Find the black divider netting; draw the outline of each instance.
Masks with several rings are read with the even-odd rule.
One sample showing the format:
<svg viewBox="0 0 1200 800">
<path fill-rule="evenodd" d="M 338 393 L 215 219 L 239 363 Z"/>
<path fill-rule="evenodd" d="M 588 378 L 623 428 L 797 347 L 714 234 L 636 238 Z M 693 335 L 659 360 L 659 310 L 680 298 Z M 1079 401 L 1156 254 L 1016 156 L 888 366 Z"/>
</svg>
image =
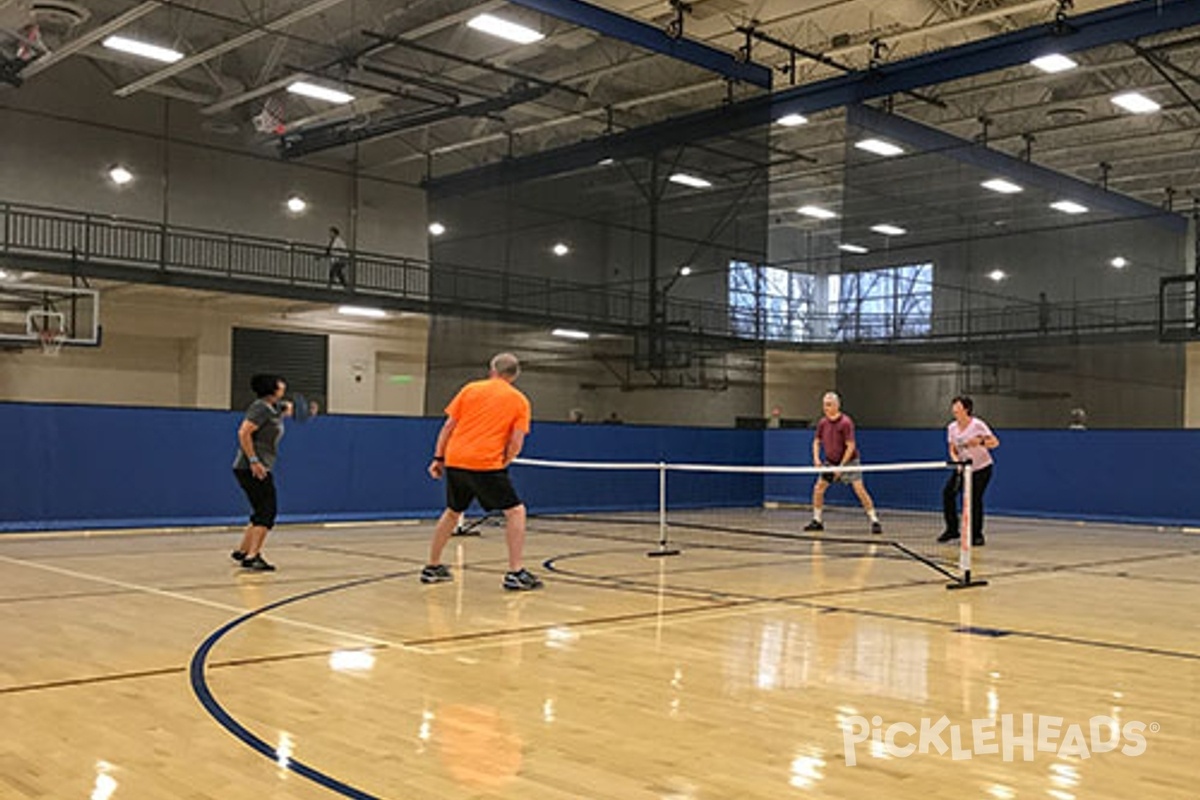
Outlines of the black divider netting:
<svg viewBox="0 0 1200 800">
<path fill-rule="evenodd" d="M 920 562 L 959 583 L 967 579 L 971 559 L 961 551 L 959 539 L 939 543 L 938 538 L 948 527 L 943 510 L 943 487 L 958 473 L 955 467 L 937 462 L 865 466 L 842 472 L 800 467 L 743 467 L 724 465 L 583 463 L 528 460 L 513 467 L 514 480 L 531 513 L 531 530 L 642 543 L 652 548 L 719 547 L 792 550 L 818 539 L 848 546 L 887 545 L 896 554 Z M 828 481 L 818 530 L 814 530 L 813 489 L 822 473 Z M 956 494 L 951 501 L 957 516 L 963 511 L 963 498 Z M 860 487 L 876 515 L 872 519 L 857 491 Z"/>
</svg>

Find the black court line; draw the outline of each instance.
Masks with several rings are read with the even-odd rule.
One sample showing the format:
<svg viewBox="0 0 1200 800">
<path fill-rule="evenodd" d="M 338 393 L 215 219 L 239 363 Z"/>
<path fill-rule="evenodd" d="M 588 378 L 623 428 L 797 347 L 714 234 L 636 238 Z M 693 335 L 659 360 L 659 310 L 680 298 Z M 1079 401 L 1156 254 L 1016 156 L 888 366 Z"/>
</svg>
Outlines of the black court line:
<svg viewBox="0 0 1200 800">
<path fill-rule="evenodd" d="M 831 589 L 820 592 L 766 597 L 741 593 L 711 592 L 714 597 L 724 597 L 740 599 L 748 603 L 774 603 L 793 604 L 825 610 L 944 627 L 957 627 L 961 623 L 932 618 L 844 606 L 814 604 L 809 601 L 817 597 L 843 595 L 862 595 L 870 592 L 914 587 L 934 583 L 934 581 L 912 581 L 912 582 L 851 588 Z M 1012 636 L 1136 653 L 1171 657 L 1189 660 L 1200 660 L 1200 653 L 1134 645 L 1116 642 L 1035 631 L 1009 629 Z M 1200 551 L 1185 551 L 1145 557 L 1139 560 L 1150 560 L 1200 554 Z M 626 581 L 649 590 L 655 587 L 639 581 Z M 1035 568 L 1024 574 L 1059 571 Z M 552 567 L 553 559 L 546 563 L 547 568 L 559 572 Z M 1086 565 L 1108 562 L 1091 562 Z M 584 576 L 581 572 L 572 576 Z M 1121 564 L 1125 560 L 1114 560 Z"/>
<path fill-rule="evenodd" d="M 1030 565 L 1024 568 L 1016 568 L 1007 571 L 989 572 L 987 578 L 1020 576 L 1045 573 L 1078 571 L 1085 574 L 1084 570 L 1091 567 L 1112 566 L 1161 560 L 1167 560 L 1180 557 L 1200 556 L 1200 549 L 1170 551 L 1140 556 L 1115 557 L 1082 562 L 1062 564 L 1042 564 Z"/>
<path fill-rule="evenodd" d="M 237 617 L 212 633 L 195 651 L 189 665 L 189 678 L 193 692 L 202 706 L 222 727 L 256 752 L 276 763 L 280 763 L 290 771 L 325 788 L 355 800 L 382 800 L 375 796 L 339 780 L 295 759 L 280 759 L 274 747 L 233 718 L 213 696 L 206 677 L 208 656 L 214 646 L 228 633 L 248 621 L 266 612 L 303 600 L 333 592 L 416 574 L 411 572 L 397 572 L 379 576 L 337 584 L 279 600 Z"/>
<path fill-rule="evenodd" d="M 0 695 L 19 694 L 54 689 L 79 687 L 183 673 L 188 670 L 184 664 L 153 669 L 108 673 L 101 675 L 72 678 L 65 678 L 59 680 L 0 687 Z M 219 669 L 327 657 L 342 648 L 335 649 L 329 649 L 249 657 L 212 662 L 208 669 Z M 383 649 L 383 645 L 364 644 L 359 650 L 374 650 Z"/>
<path fill-rule="evenodd" d="M 1157 583 L 1163 583 L 1177 585 L 1191 585 L 1200 586 L 1200 579 L 1177 578 L 1168 576 L 1148 575 L 1140 575 L 1121 572 L 1107 572 L 1096 570 L 1081 569 L 1076 571 L 1080 574 L 1092 576 Z"/>
<path fill-rule="evenodd" d="M 189 665 L 189 674 L 193 691 L 206 711 L 229 732 L 255 751 L 274 762 L 279 762 L 275 748 L 234 719 L 216 700 L 207 684 L 206 666 L 209 653 L 226 634 L 248 621 L 264 613 L 287 605 L 334 592 L 389 580 L 409 573 L 390 573 L 386 575 L 341 583 L 282 599 L 237 617 L 214 632 L 197 648 Z M 764 604 L 794 604 L 826 612 L 837 612 L 934 626 L 950 630 L 958 629 L 961 623 L 922 617 L 810 602 L 816 596 L 859 594 L 891 588 L 909 588 L 929 581 L 883 586 L 861 587 L 854 589 L 831 589 L 824 592 L 778 597 L 745 596 L 722 602 L 709 602 L 701 606 L 587 619 L 571 623 L 576 627 L 632 621 L 670 616 L 675 617 Z M 1015 637 L 1200 661 L 1200 654 L 1137 646 L 1034 631 L 1004 630 L 1003 635 Z M 299 761 L 288 759 L 284 766 L 296 774 L 343 796 L 363 800 L 381 799 Z M 504 630 L 476 631 L 442 637 L 429 637 L 406 643 L 413 646 L 483 640 L 544 631 L 553 625 L 540 625 Z M 547 569 L 552 569 L 556 558 L 545 561 Z"/>
</svg>

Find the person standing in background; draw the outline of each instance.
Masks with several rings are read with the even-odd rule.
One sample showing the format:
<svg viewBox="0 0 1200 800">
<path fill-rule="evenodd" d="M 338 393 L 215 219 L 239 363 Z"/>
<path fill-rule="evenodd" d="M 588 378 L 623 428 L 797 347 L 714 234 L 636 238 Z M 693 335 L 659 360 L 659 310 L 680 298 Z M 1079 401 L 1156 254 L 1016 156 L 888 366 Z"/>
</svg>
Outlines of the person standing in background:
<svg viewBox="0 0 1200 800">
<path fill-rule="evenodd" d="M 329 239 L 326 249 L 326 255 L 329 260 L 329 272 L 327 286 L 332 289 L 334 279 L 338 281 L 344 290 L 349 288 L 346 274 L 349 252 L 346 243 L 337 227 L 331 226 L 329 230 Z"/>
<path fill-rule="evenodd" d="M 993 473 L 993 460 L 989 451 L 999 446 L 999 440 L 984 420 L 973 416 L 973 399 L 964 395 L 953 398 L 950 408 L 955 419 L 948 425 L 947 434 L 950 461 L 959 462 L 969 461 L 971 465 L 971 501 L 970 514 L 972 546 L 985 545 L 983 533 L 984 508 L 983 499 Z M 949 478 L 943 490 L 943 504 L 945 529 L 937 541 L 944 543 L 961 538 L 957 499 L 963 488 L 963 472 L 957 469 Z"/>
<path fill-rule="evenodd" d="M 840 396 L 835 392 L 828 392 L 822 397 L 823 417 L 818 423 L 812 444 L 813 465 L 817 467 L 828 466 L 837 468 L 820 474 L 814 486 L 812 500 L 813 518 L 804 531 L 824 531 L 823 515 L 824 497 L 829 484 L 837 482 L 850 484 L 869 519 L 871 534 L 881 534 L 883 529 L 874 507 L 873 500 L 867 490 L 860 471 L 843 468 L 860 466 L 860 453 L 857 447 L 853 419 L 840 411 Z"/>
</svg>

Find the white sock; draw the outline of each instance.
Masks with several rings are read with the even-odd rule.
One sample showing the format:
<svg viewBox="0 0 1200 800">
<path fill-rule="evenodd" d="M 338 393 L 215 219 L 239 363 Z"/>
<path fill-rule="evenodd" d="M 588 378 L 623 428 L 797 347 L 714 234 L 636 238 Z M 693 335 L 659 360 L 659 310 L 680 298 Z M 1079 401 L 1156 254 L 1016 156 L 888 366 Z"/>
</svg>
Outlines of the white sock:
<svg viewBox="0 0 1200 800">
<path fill-rule="evenodd" d="M 822 522 L 823 508 L 813 508 L 813 520 L 817 522 Z"/>
<path fill-rule="evenodd" d="M 879 521 L 876 511 L 873 509 L 867 512 L 869 518 L 871 522 L 876 523 Z"/>
</svg>

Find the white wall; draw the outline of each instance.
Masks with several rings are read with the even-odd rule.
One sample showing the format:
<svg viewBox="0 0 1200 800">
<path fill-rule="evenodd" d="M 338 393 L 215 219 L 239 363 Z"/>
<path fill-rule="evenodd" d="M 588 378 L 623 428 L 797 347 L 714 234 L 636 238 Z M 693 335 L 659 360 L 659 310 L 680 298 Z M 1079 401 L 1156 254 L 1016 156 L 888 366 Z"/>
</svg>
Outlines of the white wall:
<svg viewBox="0 0 1200 800">
<path fill-rule="evenodd" d="M 1185 345 L 1186 373 L 1186 381 L 1184 393 L 1184 428 L 1200 428 L 1200 342 L 1190 342 Z"/>
<path fill-rule="evenodd" d="M 762 416 L 770 418 L 772 408 L 779 407 L 783 419 L 797 419 L 818 420 L 822 412 L 822 397 L 826 392 L 837 390 L 837 356 L 832 353 L 811 353 L 775 350 L 766 352 Z"/>
<path fill-rule="evenodd" d="M 179 406 L 182 380 L 182 340 L 168 337 L 134 336 L 117 333 L 107 337 L 100 349 L 64 349 L 55 357 L 44 356 L 40 349 L 0 353 L 0 399 L 12 401 L 70 402 L 131 405 Z"/>
<path fill-rule="evenodd" d="M 43 357 L 39 351 L 0 352 L 0 400 L 195 407 L 223 409 L 229 407 L 232 328 L 245 327 L 328 334 L 329 343 L 328 413 L 423 414 L 427 322 L 423 315 L 411 315 L 380 322 L 341 319 L 328 307 L 277 300 L 131 286 L 102 293 L 103 343 L 98 349 L 65 348 L 58 358 Z M 415 376 L 412 384 L 396 384 L 384 395 L 376 392 L 376 363 L 403 364 L 404 374 Z"/>
</svg>

